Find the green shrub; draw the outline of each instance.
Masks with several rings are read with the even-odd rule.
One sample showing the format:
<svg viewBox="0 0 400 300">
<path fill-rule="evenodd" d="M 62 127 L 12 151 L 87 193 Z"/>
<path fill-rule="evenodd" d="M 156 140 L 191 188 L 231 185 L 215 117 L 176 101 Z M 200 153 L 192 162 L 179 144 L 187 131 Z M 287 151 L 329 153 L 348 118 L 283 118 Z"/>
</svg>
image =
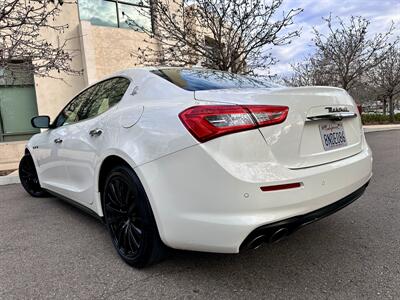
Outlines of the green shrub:
<svg viewBox="0 0 400 300">
<path fill-rule="evenodd" d="M 368 124 L 383 124 L 390 123 L 390 117 L 389 115 L 377 114 L 371 114 L 365 113 L 367 114 L 362 114 L 362 120 L 363 124 L 367 125 Z M 398 113 L 394 115 L 394 121 L 395 123 L 400 122 L 400 113 Z"/>
</svg>

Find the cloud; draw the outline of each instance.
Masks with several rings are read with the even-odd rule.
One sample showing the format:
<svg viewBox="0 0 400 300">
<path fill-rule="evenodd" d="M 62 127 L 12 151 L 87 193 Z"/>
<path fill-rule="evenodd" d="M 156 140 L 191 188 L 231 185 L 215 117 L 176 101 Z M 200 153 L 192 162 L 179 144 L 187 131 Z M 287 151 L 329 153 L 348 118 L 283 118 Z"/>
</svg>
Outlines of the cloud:
<svg viewBox="0 0 400 300">
<path fill-rule="evenodd" d="M 396 23 L 396 35 L 400 35 L 400 0 L 385 0 L 381 1 L 377 0 L 305 0 L 301 1 L 297 0 L 287 0 L 283 2 L 282 10 L 287 11 L 291 9 L 300 7 L 304 9 L 304 12 L 295 18 L 295 23 L 292 27 L 291 30 L 302 28 L 302 33 L 300 37 L 293 40 L 291 44 L 285 46 L 275 47 L 271 50 L 272 54 L 280 61 L 271 68 L 272 73 L 282 74 L 288 72 L 290 63 L 294 63 L 301 60 L 313 52 L 312 39 L 313 35 L 312 30 L 315 27 L 323 32 L 325 28 L 322 18 L 331 14 L 345 19 L 351 16 L 361 16 L 367 18 L 371 21 L 369 28 L 369 34 L 372 36 L 380 32 L 383 32 L 389 28 L 392 21 Z"/>
</svg>

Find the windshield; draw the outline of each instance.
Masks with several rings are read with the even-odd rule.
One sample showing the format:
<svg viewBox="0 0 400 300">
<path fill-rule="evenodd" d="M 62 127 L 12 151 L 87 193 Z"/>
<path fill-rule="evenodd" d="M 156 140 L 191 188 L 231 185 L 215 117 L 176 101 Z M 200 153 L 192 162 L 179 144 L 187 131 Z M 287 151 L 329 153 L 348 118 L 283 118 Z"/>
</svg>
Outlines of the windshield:
<svg viewBox="0 0 400 300">
<path fill-rule="evenodd" d="M 237 88 L 267 88 L 278 87 L 278 85 L 253 77 L 235 74 L 228 72 L 219 71 L 215 70 L 203 69 L 168 68 L 167 68 L 152 70 L 151 72 L 186 90 L 191 91 Z"/>
</svg>

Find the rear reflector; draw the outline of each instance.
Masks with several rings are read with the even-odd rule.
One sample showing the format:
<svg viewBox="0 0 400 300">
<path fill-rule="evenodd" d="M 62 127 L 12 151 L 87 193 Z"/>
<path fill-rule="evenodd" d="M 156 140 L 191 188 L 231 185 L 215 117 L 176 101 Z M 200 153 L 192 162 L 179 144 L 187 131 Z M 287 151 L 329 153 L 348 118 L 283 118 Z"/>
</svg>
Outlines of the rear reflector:
<svg viewBox="0 0 400 300">
<path fill-rule="evenodd" d="M 284 106 L 256 105 L 201 105 L 188 108 L 178 115 L 184 125 L 188 130 L 198 141 L 203 142 L 213 139 L 217 137 L 232 133 L 281 123 L 286 119 L 288 112 L 288 107 Z"/>
<path fill-rule="evenodd" d="M 288 189 L 297 188 L 301 187 L 302 184 L 300 183 L 288 183 L 290 184 L 285 184 L 270 186 L 266 186 L 260 187 L 261 190 L 265 192 L 266 191 L 272 191 Z"/>
</svg>

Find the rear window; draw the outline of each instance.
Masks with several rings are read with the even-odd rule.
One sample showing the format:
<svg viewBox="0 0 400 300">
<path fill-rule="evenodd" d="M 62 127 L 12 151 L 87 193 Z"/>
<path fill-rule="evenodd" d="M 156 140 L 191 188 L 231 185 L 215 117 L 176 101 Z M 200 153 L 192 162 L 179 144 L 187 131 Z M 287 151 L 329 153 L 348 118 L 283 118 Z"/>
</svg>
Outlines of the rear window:
<svg viewBox="0 0 400 300">
<path fill-rule="evenodd" d="M 258 79 L 253 77 L 240 75 L 222 71 L 203 69 L 166 68 L 153 70 L 151 72 L 169 81 L 179 87 L 189 91 L 210 90 L 218 89 L 241 88 L 267 88 L 278 87 L 278 85 Z"/>
</svg>

